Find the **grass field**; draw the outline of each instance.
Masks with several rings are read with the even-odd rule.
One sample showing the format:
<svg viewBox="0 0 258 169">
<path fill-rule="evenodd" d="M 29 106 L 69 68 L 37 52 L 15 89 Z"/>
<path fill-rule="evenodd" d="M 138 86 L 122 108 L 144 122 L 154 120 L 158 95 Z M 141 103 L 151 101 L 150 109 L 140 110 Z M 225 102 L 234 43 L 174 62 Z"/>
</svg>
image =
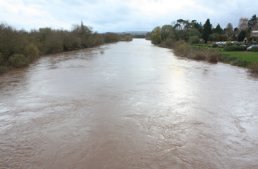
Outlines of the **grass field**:
<svg viewBox="0 0 258 169">
<path fill-rule="evenodd" d="M 212 49 L 216 49 L 222 54 L 220 58 L 220 61 L 231 64 L 244 67 L 247 67 L 253 64 L 258 63 L 258 52 L 244 51 L 224 51 L 223 48 L 214 48 Z M 200 44 L 196 45 L 192 45 L 193 48 L 198 49 L 205 49 L 212 48 L 211 45 L 203 44 Z"/>
<path fill-rule="evenodd" d="M 222 53 L 221 60 L 223 62 L 224 62 L 239 66 L 246 67 L 250 66 L 251 64 L 258 63 L 258 52 L 240 51 L 231 51 L 233 52 L 220 51 L 221 55 Z"/>
</svg>

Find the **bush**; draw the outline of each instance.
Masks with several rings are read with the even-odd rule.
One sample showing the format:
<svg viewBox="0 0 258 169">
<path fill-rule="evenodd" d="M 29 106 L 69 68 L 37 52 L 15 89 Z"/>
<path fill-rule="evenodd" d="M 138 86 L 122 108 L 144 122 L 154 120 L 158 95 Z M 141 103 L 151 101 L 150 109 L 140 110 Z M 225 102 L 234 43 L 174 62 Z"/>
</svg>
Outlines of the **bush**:
<svg viewBox="0 0 258 169">
<path fill-rule="evenodd" d="M 62 37 L 59 36 L 61 35 L 51 35 L 53 36 L 48 36 L 44 44 L 43 53 L 48 54 L 56 53 L 61 52 L 63 52 L 63 42 Z"/>
<path fill-rule="evenodd" d="M 175 54 L 180 56 L 185 57 L 196 60 L 203 60 L 207 61 L 211 63 L 217 63 L 219 59 L 220 55 L 219 52 L 213 49 L 197 48 L 199 49 L 193 48 L 190 45 L 183 41 L 179 41 L 178 43 L 177 41 L 174 50 L 175 50 Z"/>
<path fill-rule="evenodd" d="M 5 66 L 1 66 L 0 64 L 0 74 L 4 73 L 9 69 Z"/>
<path fill-rule="evenodd" d="M 175 43 L 174 52 L 175 50 L 176 55 L 178 55 L 184 57 L 190 57 L 190 55 L 192 50 L 191 46 L 184 41 L 179 41 Z"/>
<path fill-rule="evenodd" d="M 17 68 L 26 66 L 29 63 L 28 58 L 27 58 L 22 54 L 15 54 L 11 56 L 8 61 L 9 65 Z"/>
<path fill-rule="evenodd" d="M 219 56 L 220 57 L 219 60 L 225 63 L 227 63 L 237 66 L 243 67 L 247 67 L 250 63 L 244 60 L 242 60 L 236 57 L 231 56 L 227 54 L 224 54 Z"/>
<path fill-rule="evenodd" d="M 249 68 L 252 73 L 258 74 L 258 62 L 257 62 L 253 64 L 251 64 Z"/>
<path fill-rule="evenodd" d="M 233 44 L 231 45 L 226 45 L 224 49 L 226 51 L 245 51 L 246 50 L 246 46 L 242 45 Z"/>
<path fill-rule="evenodd" d="M 198 36 L 190 36 L 188 41 L 189 41 L 190 44 L 197 44 L 201 41 L 200 40 Z"/>
<path fill-rule="evenodd" d="M 153 29 L 151 33 L 151 40 L 152 44 L 157 45 L 161 43 L 162 42 L 161 35 L 161 28 L 159 27 L 157 27 Z"/>
<path fill-rule="evenodd" d="M 76 37 L 68 34 L 68 35 L 65 36 L 64 39 L 63 45 L 64 51 L 69 51 L 73 50 L 78 49 L 81 47 L 81 41 L 79 37 Z"/>
<path fill-rule="evenodd" d="M 25 56 L 29 58 L 30 61 L 31 59 L 31 61 L 38 57 L 39 55 L 39 51 L 37 47 L 36 45 L 35 47 L 35 45 L 31 43 L 32 44 L 27 45 L 24 50 L 24 52 Z"/>
<path fill-rule="evenodd" d="M 214 43 L 212 44 L 212 48 L 218 48 L 220 46 L 218 44 Z"/>
<path fill-rule="evenodd" d="M 132 41 L 132 36 L 130 35 L 120 35 L 120 41 Z"/>
<path fill-rule="evenodd" d="M 3 65 L 4 63 L 4 59 L 1 53 L 0 54 L 0 65 Z"/>
<path fill-rule="evenodd" d="M 191 59 L 198 60 L 205 60 L 206 56 L 206 52 L 204 50 L 198 49 L 199 50 L 195 50 L 192 55 L 191 58 Z"/>
<path fill-rule="evenodd" d="M 119 40 L 119 36 L 117 34 L 113 33 L 108 33 L 104 34 L 104 42 L 107 43 L 112 43 L 120 41 Z"/>
<path fill-rule="evenodd" d="M 175 44 L 175 41 L 172 39 L 169 38 L 165 40 L 160 44 L 161 47 L 170 48 L 170 49 L 174 48 Z"/>
<path fill-rule="evenodd" d="M 220 57 L 220 56 L 219 52 L 215 50 L 209 49 L 206 57 L 206 60 L 211 63 L 217 63 Z"/>
</svg>

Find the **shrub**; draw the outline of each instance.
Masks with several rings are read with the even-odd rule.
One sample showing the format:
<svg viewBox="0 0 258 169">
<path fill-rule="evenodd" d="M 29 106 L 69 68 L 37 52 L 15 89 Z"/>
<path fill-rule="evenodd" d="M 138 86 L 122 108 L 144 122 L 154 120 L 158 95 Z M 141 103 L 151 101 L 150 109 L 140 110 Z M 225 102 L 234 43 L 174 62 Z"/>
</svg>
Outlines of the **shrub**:
<svg viewBox="0 0 258 169">
<path fill-rule="evenodd" d="M 66 35 L 64 38 L 63 46 L 64 50 L 64 51 L 68 51 L 78 49 L 82 48 L 81 47 L 81 41 L 79 37 L 72 36 L 70 35 Z"/>
<path fill-rule="evenodd" d="M 113 33 L 108 33 L 104 34 L 104 41 L 105 43 L 109 43 L 118 42 L 119 40 L 119 36 L 117 34 Z"/>
<path fill-rule="evenodd" d="M 9 69 L 5 66 L 0 65 L 0 74 L 4 73 Z"/>
<path fill-rule="evenodd" d="M 198 60 L 205 60 L 207 54 L 206 53 L 204 50 L 198 49 L 199 50 L 195 50 L 191 57 L 191 59 Z"/>
<path fill-rule="evenodd" d="M 252 73 L 258 74 L 258 62 L 251 64 L 249 68 Z"/>
<path fill-rule="evenodd" d="M 217 63 L 219 59 L 220 55 L 218 51 L 213 49 L 197 48 L 192 48 L 190 45 L 183 41 L 178 41 L 180 42 L 176 42 L 175 49 L 174 47 L 175 54 L 180 56 L 185 57 L 196 60 L 203 60 L 207 61 L 211 63 Z"/>
<path fill-rule="evenodd" d="M 170 49 L 174 48 L 175 44 L 175 41 L 172 39 L 169 38 L 165 40 L 160 44 L 161 47 L 172 48 Z"/>
<path fill-rule="evenodd" d="M 157 45 L 161 43 L 162 39 L 161 38 L 161 28 L 159 27 L 157 27 L 153 29 L 151 33 L 151 40 L 152 44 L 153 44 Z"/>
<path fill-rule="evenodd" d="M 191 46 L 184 41 L 179 41 L 175 43 L 174 52 L 175 50 L 176 55 L 178 55 L 184 57 L 190 57 L 190 55 L 192 50 Z"/>
<path fill-rule="evenodd" d="M 226 51 L 245 51 L 246 50 L 246 46 L 242 45 L 233 44 L 231 45 L 226 45 L 224 49 Z"/>
<path fill-rule="evenodd" d="M 16 54 L 12 55 L 9 59 L 8 62 L 10 66 L 17 67 L 17 68 L 19 67 L 23 67 L 27 65 L 28 65 L 29 61 L 28 62 L 28 58 L 27 58 L 22 54 Z"/>
<path fill-rule="evenodd" d="M 120 41 L 132 41 L 132 36 L 130 35 L 120 35 Z"/>
<path fill-rule="evenodd" d="M 29 58 L 30 61 L 31 59 L 31 61 L 38 57 L 39 55 L 39 51 L 37 47 L 36 45 L 35 47 L 35 45 L 31 43 L 32 44 L 27 45 L 24 50 L 24 52 L 25 56 Z"/>
<path fill-rule="evenodd" d="M 213 48 L 218 48 L 220 46 L 218 44 L 214 43 L 212 45 Z"/>
<path fill-rule="evenodd" d="M 244 60 L 242 60 L 236 57 L 231 56 L 227 54 L 224 54 L 219 56 L 219 60 L 225 63 L 228 63 L 234 65 L 243 67 L 247 67 L 250 63 Z"/>
<path fill-rule="evenodd" d="M 217 63 L 220 57 L 220 55 L 218 51 L 210 49 L 206 50 L 208 51 L 206 58 L 207 61 L 211 63 Z"/>
<path fill-rule="evenodd" d="M 62 38 L 58 36 L 60 35 L 51 35 L 53 36 L 48 36 L 44 44 L 44 50 L 43 50 L 45 54 L 50 54 L 54 53 L 63 52 L 63 40 L 60 39 Z"/>
<path fill-rule="evenodd" d="M 3 65 L 4 63 L 4 59 L 1 53 L 0 54 L 0 65 Z"/>
<path fill-rule="evenodd" d="M 190 36 L 188 41 L 189 41 L 190 44 L 197 44 L 201 41 L 200 40 L 198 36 Z"/>
</svg>

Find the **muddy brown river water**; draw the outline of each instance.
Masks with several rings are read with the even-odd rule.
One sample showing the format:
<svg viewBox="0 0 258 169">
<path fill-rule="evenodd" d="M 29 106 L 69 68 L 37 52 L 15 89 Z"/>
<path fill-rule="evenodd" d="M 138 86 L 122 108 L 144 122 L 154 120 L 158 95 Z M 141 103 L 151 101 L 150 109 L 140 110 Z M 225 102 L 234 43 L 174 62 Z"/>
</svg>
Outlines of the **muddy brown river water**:
<svg viewBox="0 0 258 169">
<path fill-rule="evenodd" d="M 96 48 L 44 57 L 25 69 L 10 72 L 0 77 L 0 169 L 193 169 L 258 169 L 258 79 L 252 76 L 244 69 L 220 63 L 215 65 L 206 63 L 181 59 L 173 55 L 171 50 L 156 47 L 144 40 L 134 40 L 130 42 L 121 42 Z"/>
</svg>

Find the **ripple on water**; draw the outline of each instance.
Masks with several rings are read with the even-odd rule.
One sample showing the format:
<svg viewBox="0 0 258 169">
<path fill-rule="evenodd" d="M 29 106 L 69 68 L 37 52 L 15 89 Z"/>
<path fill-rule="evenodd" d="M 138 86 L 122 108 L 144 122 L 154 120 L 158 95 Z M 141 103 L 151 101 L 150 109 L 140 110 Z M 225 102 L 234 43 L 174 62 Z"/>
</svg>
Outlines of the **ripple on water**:
<svg viewBox="0 0 258 169">
<path fill-rule="evenodd" d="M 258 79 L 253 77 L 244 69 L 224 64 L 211 64 L 177 58 L 170 50 L 153 46 L 149 41 L 141 40 L 134 41 L 105 45 L 101 47 L 44 57 L 32 64 L 29 68 L 21 69 L 0 76 L 0 168 L 9 169 L 47 168 L 56 169 L 62 168 L 91 169 L 107 168 L 154 169 L 160 168 L 165 169 L 175 168 L 226 169 L 258 168 L 258 94 Z"/>
</svg>

